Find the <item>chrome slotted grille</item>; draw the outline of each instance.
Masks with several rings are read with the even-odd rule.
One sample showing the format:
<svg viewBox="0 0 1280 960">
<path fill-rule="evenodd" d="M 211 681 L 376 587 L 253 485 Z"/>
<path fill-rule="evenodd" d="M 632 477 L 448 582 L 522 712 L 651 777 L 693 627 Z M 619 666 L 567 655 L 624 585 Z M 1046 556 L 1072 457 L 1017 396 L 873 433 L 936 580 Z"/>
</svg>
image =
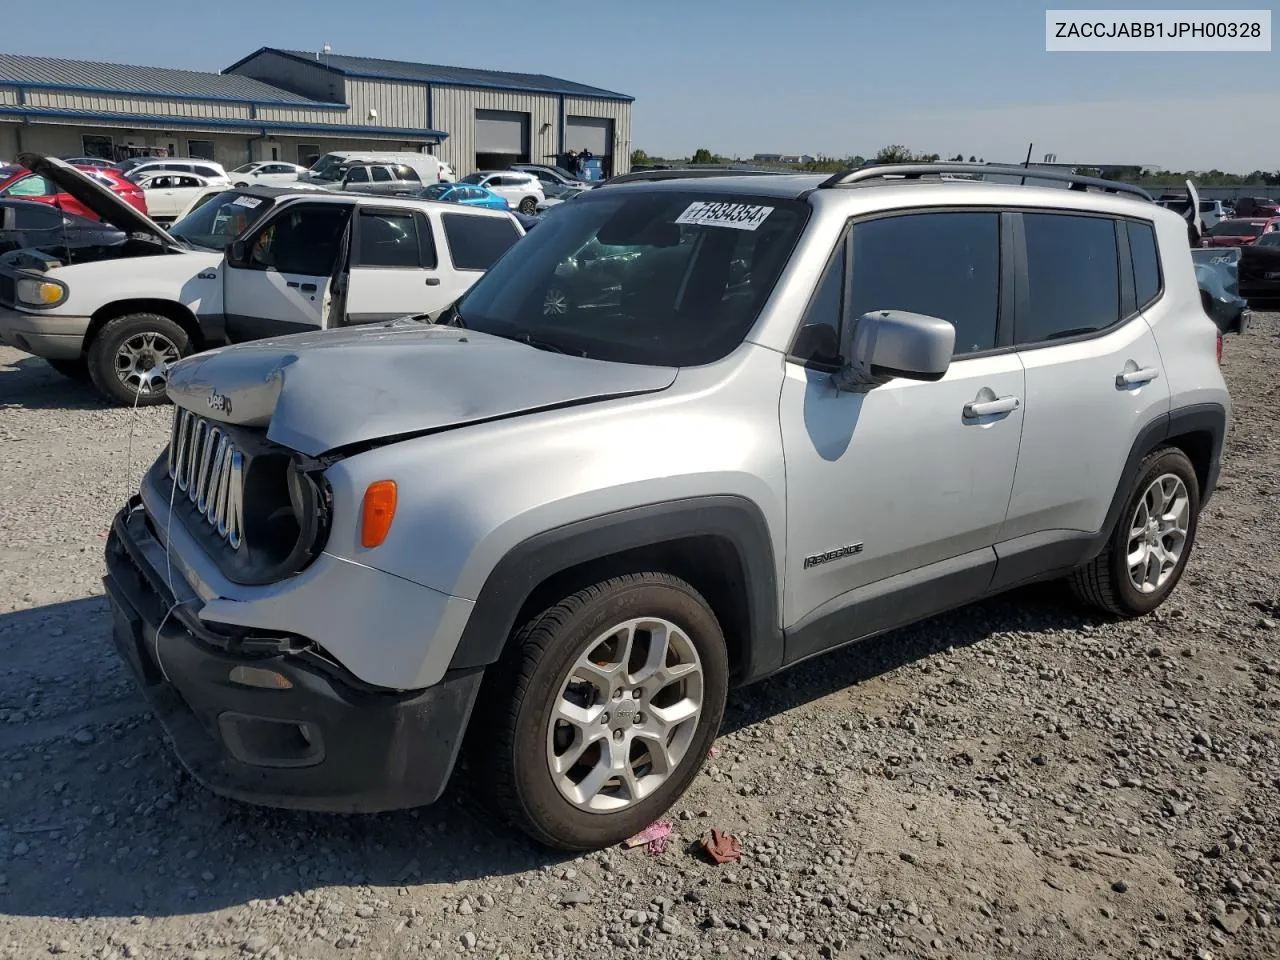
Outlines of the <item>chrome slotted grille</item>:
<svg viewBox="0 0 1280 960">
<path fill-rule="evenodd" d="M 221 427 L 183 408 L 176 408 L 168 452 L 168 473 L 177 488 L 175 495 L 185 495 L 199 513 L 233 549 L 238 549 L 243 539 L 244 456 Z"/>
</svg>

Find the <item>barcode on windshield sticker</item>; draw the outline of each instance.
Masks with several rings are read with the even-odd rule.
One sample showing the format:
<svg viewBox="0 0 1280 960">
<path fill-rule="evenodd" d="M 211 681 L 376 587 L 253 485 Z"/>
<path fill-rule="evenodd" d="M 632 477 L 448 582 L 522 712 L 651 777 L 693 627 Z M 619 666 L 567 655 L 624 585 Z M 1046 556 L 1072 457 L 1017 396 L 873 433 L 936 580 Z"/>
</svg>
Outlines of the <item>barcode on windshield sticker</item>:
<svg viewBox="0 0 1280 960">
<path fill-rule="evenodd" d="M 235 205 L 239 205 L 250 208 L 255 208 L 261 203 L 261 199 L 242 195 L 236 198 L 233 202 Z"/>
<path fill-rule="evenodd" d="M 727 227 L 737 229 L 754 231 L 764 222 L 774 209 L 773 207 L 738 203 L 701 201 L 690 204 L 676 220 L 675 223 Z"/>
</svg>

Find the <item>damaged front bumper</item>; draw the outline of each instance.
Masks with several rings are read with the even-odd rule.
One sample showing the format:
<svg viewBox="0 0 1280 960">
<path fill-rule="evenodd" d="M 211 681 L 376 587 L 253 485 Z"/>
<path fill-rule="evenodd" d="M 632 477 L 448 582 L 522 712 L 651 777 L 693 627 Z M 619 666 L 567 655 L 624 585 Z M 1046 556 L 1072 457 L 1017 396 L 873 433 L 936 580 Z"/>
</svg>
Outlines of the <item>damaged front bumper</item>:
<svg viewBox="0 0 1280 960">
<path fill-rule="evenodd" d="M 158 568 L 154 558 L 164 553 L 137 495 L 116 515 L 106 547 L 107 576 L 103 580 L 111 606 L 114 642 L 163 725 L 181 761 L 195 778 L 220 795 L 269 806 L 335 812 L 372 812 L 426 805 L 436 800 L 448 783 L 484 670 L 456 670 L 423 691 L 398 692 L 370 686 L 349 673 L 306 638 L 207 623 L 199 618 L 201 600 L 166 563 Z"/>
</svg>

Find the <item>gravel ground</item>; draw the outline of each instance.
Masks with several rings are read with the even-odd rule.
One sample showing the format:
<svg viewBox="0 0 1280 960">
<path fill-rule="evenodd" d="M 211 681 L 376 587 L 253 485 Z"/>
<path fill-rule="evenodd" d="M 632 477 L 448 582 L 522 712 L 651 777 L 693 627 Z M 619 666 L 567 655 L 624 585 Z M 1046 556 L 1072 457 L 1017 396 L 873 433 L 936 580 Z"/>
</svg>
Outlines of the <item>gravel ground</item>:
<svg viewBox="0 0 1280 960">
<path fill-rule="evenodd" d="M 1158 614 L 1122 625 L 1083 615 L 1050 586 L 1018 592 L 821 659 L 731 698 L 725 729 L 703 775 L 672 813 L 679 839 L 660 855 L 618 849 L 570 859 L 549 854 L 487 824 L 460 783 L 433 809 L 373 817 L 329 817 L 262 810 L 215 798 L 183 775 L 109 644 L 100 557 L 109 518 L 164 443 L 169 409 L 110 410 L 40 361 L 0 348 L 0 877 L 0 957 L 311 958 L 448 956 L 574 958 L 603 950 L 659 958 L 1049 957 L 1273 957 L 1280 953 L 1280 627 L 1279 315 L 1258 314 L 1249 336 L 1228 340 L 1224 362 L 1237 410 L 1223 477 L 1183 583 Z M 742 838 L 741 863 L 714 867 L 685 848 L 713 824 Z"/>
</svg>

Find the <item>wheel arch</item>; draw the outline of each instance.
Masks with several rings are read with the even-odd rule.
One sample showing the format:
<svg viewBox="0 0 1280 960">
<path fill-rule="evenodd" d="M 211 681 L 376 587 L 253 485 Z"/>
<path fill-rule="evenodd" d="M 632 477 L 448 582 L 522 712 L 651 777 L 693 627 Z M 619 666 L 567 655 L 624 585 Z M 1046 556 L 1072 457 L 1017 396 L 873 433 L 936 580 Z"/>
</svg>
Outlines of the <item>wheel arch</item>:
<svg viewBox="0 0 1280 960">
<path fill-rule="evenodd" d="M 681 577 L 704 595 L 719 620 L 728 646 L 732 680 L 741 685 L 776 671 L 784 654 L 777 591 L 777 570 L 768 525 L 758 505 L 737 495 L 718 495 L 649 504 L 564 525 L 526 539 L 507 552 L 486 579 L 454 653 L 450 670 L 490 665 L 500 658 L 514 629 L 530 617 L 584 586 L 627 572 L 658 571 Z"/>
<path fill-rule="evenodd" d="M 1201 508 L 1209 501 L 1217 483 L 1228 420 L 1226 407 L 1219 403 L 1202 403 L 1174 409 L 1147 424 L 1139 433 L 1132 445 L 1105 520 L 1090 546 L 1086 559 L 1094 557 L 1102 551 L 1119 518 L 1143 459 L 1159 447 L 1175 447 L 1185 453 L 1191 461 L 1199 483 Z"/>
<path fill-rule="evenodd" d="M 167 317 L 179 325 L 189 337 L 193 350 L 205 349 L 206 340 L 196 316 L 188 307 L 175 301 L 158 298 L 130 298 L 113 301 L 97 309 L 91 316 L 84 340 L 83 350 L 87 351 L 89 346 L 103 328 L 114 319 L 136 313 L 152 313 Z"/>
</svg>

